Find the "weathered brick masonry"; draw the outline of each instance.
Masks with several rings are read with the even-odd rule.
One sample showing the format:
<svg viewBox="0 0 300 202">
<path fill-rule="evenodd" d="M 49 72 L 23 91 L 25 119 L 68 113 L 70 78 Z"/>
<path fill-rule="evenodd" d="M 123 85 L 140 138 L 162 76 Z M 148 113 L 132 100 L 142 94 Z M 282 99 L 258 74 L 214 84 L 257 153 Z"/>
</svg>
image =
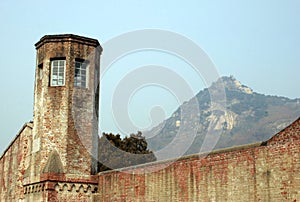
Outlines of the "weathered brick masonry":
<svg viewBox="0 0 300 202">
<path fill-rule="evenodd" d="M 300 201 L 300 118 L 298 120 L 266 142 L 232 148 L 213 152 L 209 154 L 195 155 L 183 157 L 172 163 L 168 161 L 142 165 L 117 171 L 112 171 L 99 174 L 99 192 L 95 197 L 95 201 L 186 201 L 226 201 L 230 202 L 243 201 L 268 201 L 272 202 L 276 201 L 280 202 L 285 201 Z M 153 170 L 160 170 L 156 172 L 150 172 Z"/>
<path fill-rule="evenodd" d="M 143 201 L 266 201 L 300 201 L 300 118 L 266 142 L 226 149 L 206 154 L 186 156 L 174 161 L 170 160 L 152 163 L 98 174 L 93 159 L 97 155 L 98 113 L 99 65 L 101 50 L 98 40 L 72 35 L 53 35 L 44 37 L 36 44 L 37 54 L 36 77 L 35 84 L 34 119 L 33 123 L 26 123 L 0 158 L 0 202 L 11 201 Z M 89 84 L 84 88 L 74 87 L 75 71 L 75 61 L 88 61 L 88 70 Z M 51 76 L 51 61 L 57 59 L 65 61 L 65 83 L 55 86 L 50 85 Z"/>
<path fill-rule="evenodd" d="M 28 168 L 30 164 L 30 158 L 32 142 L 32 131 L 33 123 L 26 123 L 22 128 L 18 134 L 5 151 L 0 160 L 0 201 L 17 201 L 21 198 L 24 198 L 24 193 L 23 189 L 24 181 L 24 177 L 29 174 L 26 172 L 26 168 Z"/>
</svg>

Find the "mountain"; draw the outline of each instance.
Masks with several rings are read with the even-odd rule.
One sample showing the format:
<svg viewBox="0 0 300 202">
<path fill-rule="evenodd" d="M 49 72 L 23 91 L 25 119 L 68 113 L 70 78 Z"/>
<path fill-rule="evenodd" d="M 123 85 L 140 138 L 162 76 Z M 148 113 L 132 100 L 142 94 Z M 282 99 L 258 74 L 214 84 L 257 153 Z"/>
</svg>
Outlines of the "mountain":
<svg viewBox="0 0 300 202">
<path fill-rule="evenodd" d="M 252 89 L 242 84 L 232 76 L 228 77 L 222 77 L 215 82 L 209 87 L 201 91 L 193 98 L 179 107 L 171 116 L 156 127 L 144 133 L 147 138 L 149 148 L 153 151 L 165 150 L 165 148 L 184 151 L 184 154 L 190 154 L 217 149 L 252 143 L 266 140 L 287 126 L 293 121 L 300 116 L 300 99 L 291 99 L 284 97 L 266 95 L 254 92 Z"/>
</svg>

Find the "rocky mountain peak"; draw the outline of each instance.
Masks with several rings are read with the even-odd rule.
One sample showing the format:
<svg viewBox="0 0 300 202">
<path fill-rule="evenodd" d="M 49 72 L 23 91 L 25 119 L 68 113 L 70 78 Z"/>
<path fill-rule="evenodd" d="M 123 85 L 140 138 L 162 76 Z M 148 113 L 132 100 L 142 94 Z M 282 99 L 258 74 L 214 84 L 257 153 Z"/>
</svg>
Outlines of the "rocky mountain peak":
<svg viewBox="0 0 300 202">
<path fill-rule="evenodd" d="M 235 145 L 247 144 L 259 141 L 264 141 L 274 134 L 279 131 L 300 116 L 299 100 L 275 96 L 269 96 L 255 92 L 250 88 L 243 84 L 232 76 L 224 76 L 212 83 L 210 87 L 202 90 L 195 96 L 198 105 L 197 109 L 199 114 L 195 115 L 190 113 L 191 119 L 185 122 L 190 125 L 193 130 L 197 131 L 197 135 L 187 154 L 195 153 L 198 151 L 207 135 L 213 137 L 214 132 L 223 131 L 216 148 L 220 148 L 229 147 Z M 178 136 L 182 124 L 185 116 L 189 115 L 189 112 L 195 111 L 195 107 L 191 99 L 175 111 L 172 116 L 156 127 L 148 132 L 153 138 L 148 140 L 149 145 L 152 150 L 159 149 L 168 144 L 174 137 Z M 216 97 L 220 93 L 225 92 L 221 89 L 225 89 L 226 99 L 226 108 L 221 108 L 216 111 L 216 106 L 211 104 L 211 96 L 212 92 Z M 186 109 L 187 115 L 182 115 L 182 109 Z M 191 131 L 184 131 L 189 134 Z"/>
<path fill-rule="evenodd" d="M 219 88 L 224 88 L 228 91 L 237 91 L 243 93 L 249 94 L 253 94 L 253 90 L 247 86 L 244 85 L 233 76 L 232 75 L 230 76 L 226 76 L 220 77 L 217 81 L 212 83 L 212 84 L 209 88 L 210 90 L 221 89 Z"/>
</svg>

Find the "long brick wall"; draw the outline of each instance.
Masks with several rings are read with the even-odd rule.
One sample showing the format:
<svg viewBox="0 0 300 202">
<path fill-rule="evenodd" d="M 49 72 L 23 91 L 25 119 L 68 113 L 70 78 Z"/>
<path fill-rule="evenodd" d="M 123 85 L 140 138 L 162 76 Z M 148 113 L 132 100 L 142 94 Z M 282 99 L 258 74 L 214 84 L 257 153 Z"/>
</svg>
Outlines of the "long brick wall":
<svg viewBox="0 0 300 202">
<path fill-rule="evenodd" d="M 165 161 L 112 171 L 100 173 L 96 176 L 90 176 L 85 179 L 70 178 L 62 174 L 49 174 L 41 177 L 40 181 L 32 184 L 27 182 L 29 171 L 30 159 L 32 144 L 32 123 L 25 124 L 11 144 L 0 158 L 0 201 L 102 201 L 206 201 L 268 201 L 272 202 L 291 201 L 300 201 L 300 119 L 299 119 L 266 142 L 215 151 L 209 154 L 185 156 L 174 162 L 170 161 Z"/>
<path fill-rule="evenodd" d="M 145 165 L 114 171 L 99 174 L 99 193 L 94 197 L 94 201 L 205 201 L 268 201 L 272 202 L 277 201 L 300 201 L 300 118 L 291 125 L 276 135 L 267 142 L 243 146 L 214 152 L 207 155 L 195 155 L 184 157 L 172 163 L 167 167 L 168 161 Z"/>
</svg>

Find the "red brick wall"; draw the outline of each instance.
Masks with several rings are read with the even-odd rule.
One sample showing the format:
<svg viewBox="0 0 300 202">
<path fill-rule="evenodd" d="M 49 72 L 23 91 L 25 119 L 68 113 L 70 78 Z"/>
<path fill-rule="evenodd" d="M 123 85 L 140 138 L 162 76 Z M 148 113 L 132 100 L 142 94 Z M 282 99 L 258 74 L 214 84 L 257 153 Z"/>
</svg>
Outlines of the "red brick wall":
<svg viewBox="0 0 300 202">
<path fill-rule="evenodd" d="M 99 192 L 94 199 L 96 201 L 229 201 L 293 201 L 300 201 L 300 122 L 298 119 L 294 124 L 273 137 L 269 142 L 262 144 L 256 144 L 214 152 L 206 156 L 192 155 L 194 156 L 184 157 L 173 163 L 167 166 L 167 162 L 146 165 L 138 167 L 103 173 L 99 173 Z M 152 170 L 159 170 L 155 172 L 148 172 Z M 281 140 L 276 142 L 273 140 Z"/>
<path fill-rule="evenodd" d="M 0 160 L 0 201 L 17 201 L 20 199 L 24 199 L 23 187 L 24 179 L 28 172 L 26 169 L 30 163 L 31 144 L 32 136 L 31 137 L 32 129 L 32 125 L 33 124 L 29 123 L 24 125 L 20 132 L 13 141 L 8 149 L 4 153 Z"/>
<path fill-rule="evenodd" d="M 85 178 L 71 178 L 63 174 L 46 174 L 41 177 L 39 182 L 33 183 L 28 183 L 28 168 L 30 164 L 32 123 L 25 125 L 0 160 L 0 201 L 16 201 L 24 199 L 28 201 L 143 201 L 273 201 L 300 201 L 300 129 L 300 119 L 288 127 L 265 143 L 243 146 L 214 152 L 206 156 L 195 155 L 184 157 L 169 165 L 170 161 L 148 164 L 116 171 L 101 173 L 97 176 L 89 176 Z"/>
</svg>

